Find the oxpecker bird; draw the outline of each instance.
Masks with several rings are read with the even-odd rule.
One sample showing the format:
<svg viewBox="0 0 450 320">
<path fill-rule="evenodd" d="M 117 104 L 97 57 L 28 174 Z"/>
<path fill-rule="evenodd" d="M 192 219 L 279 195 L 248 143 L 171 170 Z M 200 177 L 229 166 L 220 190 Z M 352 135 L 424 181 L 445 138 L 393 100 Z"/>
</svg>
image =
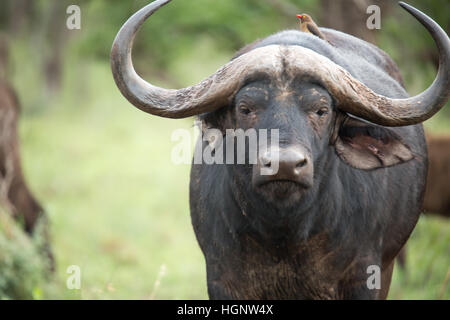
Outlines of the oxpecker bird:
<svg viewBox="0 0 450 320">
<path fill-rule="evenodd" d="M 296 16 L 300 19 L 300 30 L 307 33 L 310 33 L 324 40 L 326 40 L 325 38 L 319 29 L 317 25 L 309 15 L 305 14 L 301 14 Z"/>
</svg>

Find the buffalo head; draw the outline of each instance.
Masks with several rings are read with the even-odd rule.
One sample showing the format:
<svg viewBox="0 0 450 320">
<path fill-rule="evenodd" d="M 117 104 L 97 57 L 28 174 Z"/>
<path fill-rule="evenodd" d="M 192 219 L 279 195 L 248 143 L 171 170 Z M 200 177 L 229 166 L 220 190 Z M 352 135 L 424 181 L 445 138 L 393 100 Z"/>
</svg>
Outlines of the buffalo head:
<svg viewBox="0 0 450 320">
<path fill-rule="evenodd" d="M 298 199 L 315 185 L 315 172 L 321 172 L 325 166 L 334 162 L 327 161 L 331 152 L 352 167 L 364 170 L 386 167 L 412 160 L 414 156 L 410 149 L 390 127 L 418 124 L 434 115 L 448 100 L 450 83 L 450 43 L 447 35 L 432 19 L 407 4 L 401 3 L 402 7 L 422 23 L 430 33 L 437 44 L 440 62 L 438 74 L 432 85 L 422 93 L 409 98 L 395 99 L 378 94 L 354 77 L 346 70 L 328 58 L 310 49 L 299 46 L 271 45 L 255 48 L 236 57 L 202 82 L 193 86 L 176 90 L 157 87 L 145 81 L 137 75 L 132 65 L 131 52 L 134 36 L 144 21 L 169 0 L 158 0 L 141 9 L 126 22 L 118 33 L 113 45 L 111 55 L 111 65 L 116 83 L 123 95 L 136 107 L 150 114 L 171 118 L 181 118 L 197 115 L 208 125 L 224 130 L 230 128 L 279 129 L 279 145 L 260 150 L 257 163 L 252 166 L 233 166 L 232 170 L 240 170 L 235 176 L 243 185 L 251 181 L 252 190 L 273 203 L 286 204 Z M 276 159 L 280 166 L 273 175 L 261 175 L 261 168 L 270 165 Z"/>
</svg>

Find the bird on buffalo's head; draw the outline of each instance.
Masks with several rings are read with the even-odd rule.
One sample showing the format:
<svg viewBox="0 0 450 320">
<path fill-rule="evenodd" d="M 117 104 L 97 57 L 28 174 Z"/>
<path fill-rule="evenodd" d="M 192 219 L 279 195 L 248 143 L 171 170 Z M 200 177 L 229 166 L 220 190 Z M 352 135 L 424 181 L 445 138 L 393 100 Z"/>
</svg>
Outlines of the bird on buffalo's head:
<svg viewBox="0 0 450 320">
<path fill-rule="evenodd" d="M 310 33 L 324 40 L 326 39 L 319 29 L 317 25 L 313 20 L 308 14 L 301 14 L 296 16 L 300 19 L 300 30 L 303 32 Z"/>
</svg>

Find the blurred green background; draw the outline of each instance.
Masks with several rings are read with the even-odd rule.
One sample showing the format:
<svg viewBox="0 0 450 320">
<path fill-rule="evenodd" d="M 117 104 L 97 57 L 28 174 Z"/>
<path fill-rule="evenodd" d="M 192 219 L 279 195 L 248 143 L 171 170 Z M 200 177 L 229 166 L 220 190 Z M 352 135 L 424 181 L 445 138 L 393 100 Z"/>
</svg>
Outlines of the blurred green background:
<svg viewBox="0 0 450 320">
<path fill-rule="evenodd" d="M 207 299 L 205 264 L 191 227 L 188 204 L 189 165 L 173 165 L 169 158 L 175 142 L 171 142 L 171 133 L 178 128 L 192 129 L 194 119 L 170 120 L 149 116 L 134 108 L 121 96 L 114 83 L 109 66 L 109 53 L 115 34 L 128 17 L 150 1 L 96 0 L 1 0 L 0 23 L 1 31 L 8 44 L 9 53 L 4 74 L 18 92 L 21 103 L 20 135 L 23 167 L 29 185 L 49 215 L 53 248 L 56 260 L 55 276 L 33 279 L 30 286 L 34 299 Z M 145 23 L 135 42 L 134 59 L 136 69 L 144 78 L 159 85 L 179 87 L 195 83 L 213 72 L 230 58 L 236 50 L 247 43 L 284 29 L 297 28 L 296 13 L 309 13 L 319 24 L 354 34 L 376 44 L 390 55 L 399 66 L 410 94 L 420 92 L 432 82 L 436 73 L 436 48 L 431 38 L 422 26 L 392 1 L 338 0 L 188 0 L 174 0 Z M 450 293 L 450 222 L 442 218 L 428 215 L 422 217 L 408 244 L 407 269 L 403 271 L 396 268 L 389 299 L 450 299 Z M 450 16 L 450 2 L 446 0 L 415 1 L 408 2 L 435 18 L 448 33 Z M 432 132 L 450 132 L 450 109 L 448 106 L 425 125 Z M 365 25 L 367 5 L 376 3 L 382 8 L 381 30 L 368 31 Z M 77 4 L 81 9 L 81 30 L 66 29 L 67 9 L 68 4 Z M 70 265 L 80 265 L 82 276 L 81 290 L 66 289 L 67 270 Z"/>
</svg>

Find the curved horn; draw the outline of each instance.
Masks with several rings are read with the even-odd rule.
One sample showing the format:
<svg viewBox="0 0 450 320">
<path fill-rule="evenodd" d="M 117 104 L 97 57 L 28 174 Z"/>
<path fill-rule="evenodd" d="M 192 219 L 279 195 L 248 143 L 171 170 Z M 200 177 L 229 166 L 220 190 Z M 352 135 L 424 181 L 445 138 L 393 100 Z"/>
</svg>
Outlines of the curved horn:
<svg viewBox="0 0 450 320">
<path fill-rule="evenodd" d="M 116 36 L 111 53 L 111 66 L 116 83 L 123 95 L 134 105 L 144 111 L 155 115 L 172 118 L 181 118 L 215 110 L 229 103 L 235 93 L 249 76 L 256 73 L 265 73 L 272 74 L 281 72 L 286 67 L 282 60 L 286 61 L 299 72 L 320 79 L 337 100 L 339 109 L 381 125 L 390 126 L 399 126 L 419 123 L 429 118 L 439 110 L 448 100 L 450 93 L 450 40 L 444 31 L 430 18 L 416 9 L 404 3 L 399 4 L 418 19 L 430 32 L 438 46 L 440 63 L 437 77 L 429 88 L 417 96 L 405 99 L 392 99 L 377 94 L 354 78 L 346 71 L 333 63 L 328 59 L 308 49 L 295 46 L 289 47 L 273 45 L 252 50 L 228 63 L 211 76 L 198 84 L 184 89 L 172 90 L 156 87 L 145 81 L 137 75 L 132 65 L 131 50 L 135 34 L 144 21 L 157 10 L 172 0 L 157 0 L 140 10 L 127 21 Z M 288 55 L 299 50 L 288 59 L 280 59 L 280 55 Z"/>
<path fill-rule="evenodd" d="M 399 4 L 419 21 L 429 31 L 435 42 L 438 48 L 439 54 L 439 67 L 437 76 L 431 86 L 423 92 L 413 97 L 402 99 L 392 99 L 376 94 L 365 86 L 347 75 L 345 81 L 348 85 L 343 98 L 343 101 L 338 108 L 354 115 L 359 116 L 377 124 L 387 126 L 396 126 L 411 125 L 423 122 L 432 116 L 443 107 L 450 97 L 450 42 L 449 38 L 445 32 L 438 24 L 425 14 L 406 3 L 400 2 Z"/>
<path fill-rule="evenodd" d="M 160 88 L 147 82 L 137 75 L 133 67 L 131 55 L 133 41 L 136 33 L 144 21 L 156 11 L 172 0 L 158 0 L 151 3 L 133 15 L 121 28 L 114 41 L 111 52 L 111 67 L 116 84 L 124 96 L 136 107 L 148 113 L 169 118 L 183 118 L 214 110 L 227 104 L 248 73 L 255 69 L 264 70 L 265 66 L 269 69 L 273 64 L 272 57 L 262 53 L 239 58 L 227 64 L 211 76 L 198 84 L 193 86 L 177 90 Z"/>
</svg>

